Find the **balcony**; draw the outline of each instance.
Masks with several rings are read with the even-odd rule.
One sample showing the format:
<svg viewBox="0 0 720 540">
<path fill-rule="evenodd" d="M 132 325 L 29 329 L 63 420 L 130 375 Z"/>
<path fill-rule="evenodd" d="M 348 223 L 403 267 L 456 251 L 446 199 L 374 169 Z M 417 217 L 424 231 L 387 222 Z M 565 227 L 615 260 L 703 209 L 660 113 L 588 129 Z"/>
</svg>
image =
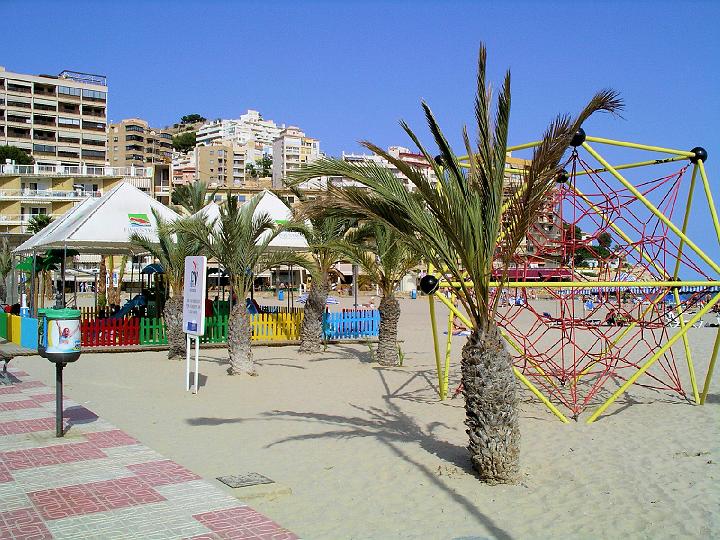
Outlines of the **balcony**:
<svg viewBox="0 0 720 540">
<path fill-rule="evenodd" d="M 64 201 L 79 200 L 90 197 L 101 197 L 101 191 L 67 190 L 63 191 L 50 189 L 46 190 L 18 189 L 14 190 L 0 190 L 0 200 L 41 201 L 51 202 L 60 200 Z"/>
<path fill-rule="evenodd" d="M 12 165 L 0 165 L 0 176 L 38 176 L 43 177 L 52 176 L 59 177 L 63 176 L 68 177 L 122 177 L 126 179 L 151 179 L 153 175 L 153 167 L 119 167 L 89 166 L 85 165 L 77 166 L 39 165 L 40 164 L 28 165 Z"/>
<path fill-rule="evenodd" d="M 9 82 L 7 84 L 7 91 L 10 92 L 22 93 L 31 94 L 32 92 L 32 87 L 30 86 L 20 85 Z"/>
<path fill-rule="evenodd" d="M 56 155 L 56 146 L 52 145 L 40 144 L 33 144 L 33 153 L 35 154 L 52 155 Z"/>
<path fill-rule="evenodd" d="M 59 102 L 58 107 L 59 105 L 59 112 L 66 114 L 80 115 L 80 107 L 78 104 Z"/>
<path fill-rule="evenodd" d="M 7 122 L 12 123 L 31 125 L 33 120 L 29 117 L 21 116 L 8 111 L 7 116 Z"/>
<path fill-rule="evenodd" d="M 46 116 L 40 116 L 36 114 L 34 117 L 34 122 L 36 125 L 51 126 L 55 127 L 57 123 L 56 119 L 54 117 Z"/>
<path fill-rule="evenodd" d="M 91 130 L 96 131 L 100 131 L 104 132 L 106 128 L 106 126 L 104 123 L 92 122 L 87 121 L 83 120 L 82 125 L 83 129 Z"/>
<path fill-rule="evenodd" d="M 29 102 L 22 101 L 18 101 L 12 98 L 12 95 L 7 98 L 6 106 L 9 107 L 26 109 L 30 109 L 31 107 L 31 103 Z"/>
<path fill-rule="evenodd" d="M 14 226 L 21 226 L 20 233 L 25 233 L 27 232 L 26 228 L 31 218 L 38 214 L 2 214 L 0 217 L 0 228 Z M 53 218 L 61 217 L 62 214 L 48 214 Z"/>
</svg>

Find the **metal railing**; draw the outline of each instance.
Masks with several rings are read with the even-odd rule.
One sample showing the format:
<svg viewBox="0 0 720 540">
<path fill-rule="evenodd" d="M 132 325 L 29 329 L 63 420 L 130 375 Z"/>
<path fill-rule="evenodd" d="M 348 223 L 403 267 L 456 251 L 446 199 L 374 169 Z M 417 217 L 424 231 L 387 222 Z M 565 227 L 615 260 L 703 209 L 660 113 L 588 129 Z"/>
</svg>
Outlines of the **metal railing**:
<svg viewBox="0 0 720 540">
<path fill-rule="evenodd" d="M 32 218 L 37 216 L 39 214 L 0 214 L 0 225 L 23 224 L 27 224 Z M 42 214 L 44 215 L 48 215 L 54 219 L 63 215 L 64 214 Z"/>
<path fill-rule="evenodd" d="M 0 175 L 7 175 L 11 176 L 26 175 L 51 176 L 91 176 L 95 177 L 106 176 L 115 177 L 119 176 L 123 177 L 146 178 L 151 178 L 154 170 L 150 167 L 116 167 L 84 165 L 70 166 L 39 164 L 29 165 L 5 164 L 0 164 Z"/>
<path fill-rule="evenodd" d="M 82 190 L 78 189 L 74 190 L 51 190 L 16 189 L 12 190 L 0 190 L 0 198 L 17 198 L 40 199 L 59 199 L 76 198 L 99 197 L 102 195 L 101 191 Z"/>
</svg>

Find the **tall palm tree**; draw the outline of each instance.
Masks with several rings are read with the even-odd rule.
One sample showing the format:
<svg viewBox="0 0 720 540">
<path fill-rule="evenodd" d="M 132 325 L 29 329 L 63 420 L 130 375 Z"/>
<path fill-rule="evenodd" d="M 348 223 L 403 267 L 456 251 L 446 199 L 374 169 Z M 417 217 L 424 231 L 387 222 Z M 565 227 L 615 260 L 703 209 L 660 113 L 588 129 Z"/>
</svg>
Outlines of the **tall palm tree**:
<svg viewBox="0 0 720 540">
<path fill-rule="evenodd" d="M 41 269 L 38 278 L 39 282 L 42 286 L 42 291 L 38 292 L 39 287 L 35 289 L 36 298 L 39 292 L 43 308 L 45 304 L 45 298 L 52 298 L 52 286 L 49 272 L 54 269 L 50 263 L 44 267 L 39 265 Z M 53 219 L 49 214 L 37 214 L 30 217 L 26 228 L 26 232 L 32 235 L 36 234 L 52 223 Z"/>
<path fill-rule="evenodd" d="M 399 281 L 420 262 L 420 253 L 398 233 L 377 220 L 374 220 L 363 224 L 346 235 L 345 239 L 338 244 L 343 254 L 364 270 L 372 282 L 377 284 L 382 294 L 379 306 L 380 318 L 379 337 L 376 358 L 381 365 L 396 366 L 399 362 L 399 353 L 397 343 L 397 331 L 400 314 L 400 305 L 394 293 Z"/>
<path fill-rule="evenodd" d="M 607 90 L 597 93 L 577 117 L 560 116 L 551 123 L 534 152 L 532 160 L 522 173 L 522 189 L 505 191 L 505 173 L 510 102 L 510 72 L 506 73 L 494 116 L 491 109 L 492 95 L 486 83 L 486 49 L 480 46 L 475 111 L 477 130 L 474 147 L 467 132 L 463 131 L 464 150 L 468 155 L 469 168 L 462 167 L 427 105 L 422 103 L 428 125 L 441 155 L 434 158 L 406 123 L 400 124 L 429 163 L 438 179 L 439 186 L 434 185 L 422 171 L 394 157 L 371 143 L 364 143 L 366 147 L 395 166 L 414 186 L 416 194 L 409 193 L 392 173 L 376 164 L 352 164 L 330 159 L 316 161 L 298 173 L 298 179 L 327 175 L 347 177 L 370 189 L 332 189 L 325 200 L 315 202 L 315 206 L 323 206 L 328 210 L 352 211 L 381 221 L 418 246 L 427 260 L 459 283 L 458 296 L 474 326 L 462 352 L 462 377 L 471 462 L 480 478 L 490 483 L 512 482 L 517 477 L 519 456 L 518 397 L 512 362 L 495 321 L 499 295 L 493 295 L 493 290 L 504 285 L 511 260 L 521 242 L 547 202 L 565 152 L 584 121 L 596 111 L 616 112 L 623 106 L 615 91 Z M 497 269 L 501 270 L 500 285 L 490 286 Z"/>
<path fill-rule="evenodd" d="M 329 280 L 330 269 L 344 256 L 338 244 L 353 226 L 355 220 L 339 215 L 326 215 L 322 213 L 317 213 L 307 219 L 297 219 L 286 225 L 286 229 L 301 233 L 305 238 L 308 244 L 312 260 L 312 264 L 305 263 L 305 267 L 309 270 L 312 280 L 304 308 L 304 314 L 300 331 L 300 345 L 299 352 L 309 354 L 316 353 L 322 351 L 323 331 L 323 319 L 330 287 Z M 308 202 L 303 192 L 293 182 L 289 184 L 295 194 L 304 204 Z"/>
<path fill-rule="evenodd" d="M 7 240 L 3 238 L 0 250 L 0 301 L 7 302 L 7 296 L 6 279 L 12 268 L 12 255 Z"/>
<path fill-rule="evenodd" d="M 181 357 L 185 356 L 186 346 L 182 324 L 182 318 L 184 295 L 184 277 L 185 257 L 198 255 L 201 250 L 201 243 L 195 239 L 183 234 L 177 234 L 176 229 L 180 226 L 163 219 L 157 211 L 153 209 L 153 214 L 157 223 L 157 241 L 137 232 L 130 235 L 130 241 L 154 257 L 162 266 L 172 294 L 164 306 L 163 315 L 167 332 L 169 349 L 167 358 Z"/>
<path fill-rule="evenodd" d="M 196 213 L 213 201 L 216 194 L 219 188 L 210 191 L 206 182 L 198 180 L 188 184 L 181 185 L 174 189 L 171 196 L 171 201 L 174 206 L 183 213 L 191 215 Z"/>
<path fill-rule="evenodd" d="M 261 195 L 257 195 L 243 205 L 239 204 L 237 198 L 230 194 L 225 202 L 220 208 L 220 216 L 208 223 L 198 217 L 179 223 L 178 231 L 201 243 L 206 254 L 220 263 L 228 273 L 232 291 L 238 300 L 231 309 L 228 325 L 228 348 L 230 364 L 227 372 L 231 375 L 245 374 L 256 375 L 256 370 L 251 348 L 251 330 L 250 319 L 245 302 L 247 294 L 251 289 L 255 275 L 275 266 L 283 264 L 307 264 L 306 260 L 293 253 L 285 251 L 271 251 L 269 245 L 280 231 L 267 213 L 255 215 L 255 211 L 261 199 Z"/>
</svg>

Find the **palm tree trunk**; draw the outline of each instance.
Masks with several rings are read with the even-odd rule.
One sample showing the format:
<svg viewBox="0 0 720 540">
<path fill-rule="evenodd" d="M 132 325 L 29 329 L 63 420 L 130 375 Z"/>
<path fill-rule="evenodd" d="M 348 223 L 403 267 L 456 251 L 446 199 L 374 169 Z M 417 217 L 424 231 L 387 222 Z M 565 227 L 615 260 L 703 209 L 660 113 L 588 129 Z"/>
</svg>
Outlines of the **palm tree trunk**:
<svg viewBox="0 0 720 540">
<path fill-rule="evenodd" d="M 227 371 L 229 375 L 238 375 L 247 374 L 253 376 L 257 375 L 251 347 L 251 332 L 250 317 L 247 311 L 244 300 L 241 303 L 238 297 L 238 303 L 233 306 L 230 315 L 228 323 L 228 348 L 230 365 Z"/>
<path fill-rule="evenodd" d="M 300 334 L 300 345 L 299 352 L 309 354 L 320 352 L 322 350 L 323 330 L 323 318 L 329 290 L 327 279 L 327 274 L 322 279 L 314 280 L 305 303 L 303 320 L 301 325 Z"/>
<path fill-rule="evenodd" d="M 97 285 L 98 303 L 98 307 L 103 308 L 107 303 L 107 292 L 106 288 L 107 270 L 105 256 L 101 254 L 98 277 Z"/>
<path fill-rule="evenodd" d="M 0 277 L 0 299 L 3 303 L 7 303 L 7 290 L 6 283 L 7 275 Z"/>
<path fill-rule="evenodd" d="M 183 358 L 186 353 L 186 338 L 182 327 L 183 317 L 183 295 L 174 295 L 168 299 L 164 307 L 163 314 L 169 348 L 168 353 L 168 359 L 179 358 Z"/>
<path fill-rule="evenodd" d="M 473 467 L 483 481 L 490 483 L 512 483 L 517 479 L 518 471 L 520 434 L 518 420 L 517 382 L 512 369 L 512 359 L 507 351 L 497 326 L 491 323 L 485 330 L 473 330 L 462 350 L 462 379 L 465 402 L 467 432 L 469 436 L 469 448 Z"/>
<path fill-rule="evenodd" d="M 399 363 L 399 357 L 397 343 L 397 334 L 398 322 L 400 315 L 400 308 L 399 303 L 393 294 L 382 296 L 379 308 L 380 315 L 379 334 L 379 340 L 377 350 L 377 360 L 379 364 L 389 366 L 397 366 Z"/>
</svg>

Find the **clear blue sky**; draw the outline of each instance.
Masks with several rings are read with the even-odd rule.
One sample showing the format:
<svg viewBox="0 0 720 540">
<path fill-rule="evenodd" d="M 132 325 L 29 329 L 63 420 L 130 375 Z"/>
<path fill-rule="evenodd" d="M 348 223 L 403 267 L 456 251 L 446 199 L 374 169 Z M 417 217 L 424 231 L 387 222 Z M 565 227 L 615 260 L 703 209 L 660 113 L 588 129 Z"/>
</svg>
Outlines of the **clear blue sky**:
<svg viewBox="0 0 720 540">
<path fill-rule="evenodd" d="M 510 142 L 533 141 L 556 113 L 576 111 L 595 90 L 609 86 L 619 90 L 627 103 L 623 120 L 602 117 L 591 121 L 586 130 L 597 135 L 686 149 L 701 145 L 709 149 L 708 171 L 720 186 L 720 75 L 720 2 L 474 2 L 452 3 L 410 2 L 133 2 L 49 2 L 0 0 L 4 14 L 27 13 L 15 21 L 4 17 L 0 63 L 10 70 L 34 73 L 56 73 L 65 68 L 108 75 L 109 84 L 109 119 L 140 116 L 159 126 L 174 122 L 183 114 L 197 112 L 209 118 L 233 118 L 252 107 L 277 122 L 296 124 L 321 141 L 321 148 L 329 154 L 358 150 L 357 140 L 368 139 L 382 146 L 408 143 L 396 122 L 405 118 L 427 139 L 418 100 L 427 99 L 451 139 L 458 143 L 461 125 L 471 122 L 477 48 L 480 41 L 488 43 L 492 79 L 499 82 L 505 68 L 511 67 L 513 99 Z"/>
</svg>

